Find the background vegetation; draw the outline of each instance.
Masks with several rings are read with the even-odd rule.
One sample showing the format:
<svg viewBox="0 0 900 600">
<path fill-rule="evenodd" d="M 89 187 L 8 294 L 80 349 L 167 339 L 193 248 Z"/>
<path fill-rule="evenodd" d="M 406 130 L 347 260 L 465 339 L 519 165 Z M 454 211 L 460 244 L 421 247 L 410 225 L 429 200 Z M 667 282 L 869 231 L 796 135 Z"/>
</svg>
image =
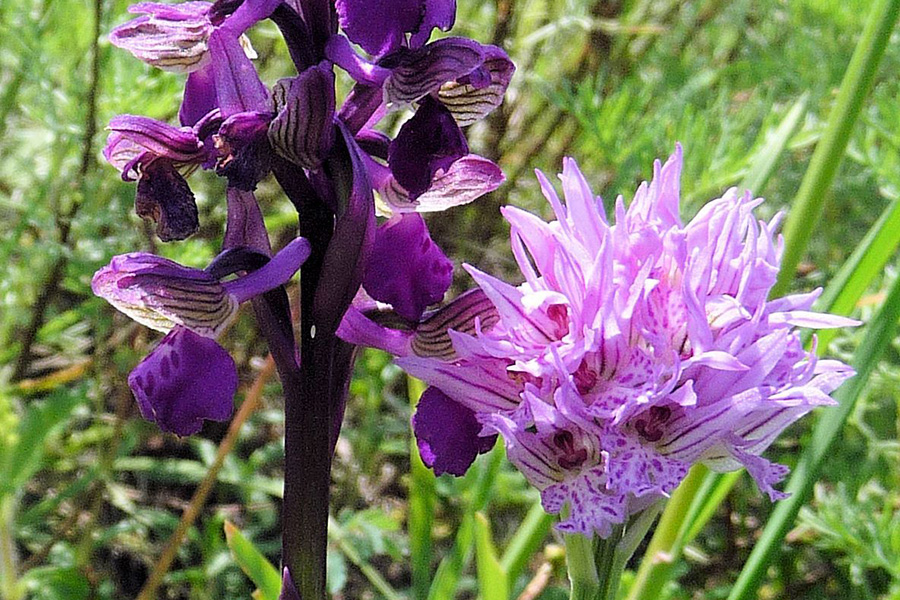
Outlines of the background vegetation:
<svg viewBox="0 0 900 600">
<path fill-rule="evenodd" d="M 283 423 L 278 388 L 248 313 L 222 339 L 237 359 L 242 381 L 238 425 L 208 423 L 200 435 L 180 440 L 141 420 L 125 381 L 128 372 L 156 341 L 156 335 L 128 321 L 90 293 L 90 276 L 114 254 L 140 249 L 154 251 L 194 266 L 203 266 L 219 249 L 225 212 L 221 182 L 202 172 L 190 180 L 199 198 L 202 230 L 187 242 L 159 245 L 132 211 L 134 189 L 101 160 L 104 124 L 115 114 L 129 112 L 175 121 L 182 83 L 179 77 L 151 69 L 106 42 L 106 32 L 127 18 L 127 0 L 0 0 L 0 585 L 0 597 L 74 600 L 135 598 L 152 574 L 162 577 L 159 598 L 245 599 L 267 572 L 251 562 L 254 548 L 278 564 Z M 679 140 L 685 147 L 683 203 L 687 216 L 729 187 L 743 184 L 767 199 L 768 214 L 790 205 L 820 135 L 871 3 L 867 0 L 563 0 L 459 0 L 458 31 L 506 47 L 519 68 L 503 109 L 469 131 L 472 147 L 502 164 L 509 182 L 492 196 L 429 220 L 434 236 L 458 265 L 467 260 L 496 275 L 514 270 L 498 205 L 511 203 L 548 215 L 530 169 L 556 173 L 565 154 L 573 156 L 607 202 L 632 192 Z M 335 462 L 329 585 L 336 598 L 424 598 L 435 570 L 447 598 L 476 598 L 479 574 L 489 567 L 472 549 L 495 546 L 510 574 L 513 599 L 531 582 L 537 599 L 565 598 L 566 582 L 557 539 L 533 508 L 538 497 L 495 448 L 465 478 L 432 477 L 410 453 L 409 415 L 414 386 L 379 352 L 361 354 Z M 761 592 L 764 598 L 900 598 L 900 463 L 898 454 L 900 346 L 896 340 L 874 373 L 826 464 L 812 500 L 787 538 Z M 804 291 L 827 283 L 900 190 L 900 50 L 895 35 L 857 125 L 810 248 L 793 286 Z M 744 477 L 676 566 L 677 581 L 665 589 L 670 598 L 725 598 L 772 507 Z M 251 32 L 264 81 L 291 74 L 287 55 L 274 28 L 266 25 Z M 281 239 L 294 235 L 293 209 L 264 181 L 260 194 L 270 229 Z M 896 277 L 895 260 L 876 277 L 854 312 L 868 320 Z M 793 465 L 815 419 L 794 426 L 768 456 Z M 829 353 L 847 358 L 859 342 L 860 331 L 832 339 Z M 196 517 L 182 541 L 166 547 L 186 511 Z M 526 547 L 517 547 L 523 523 L 532 528 Z M 472 285 L 459 268 L 456 292 Z M 191 500 L 204 478 L 209 496 Z M 157 568 L 161 555 L 173 559 L 170 568 Z"/>
</svg>

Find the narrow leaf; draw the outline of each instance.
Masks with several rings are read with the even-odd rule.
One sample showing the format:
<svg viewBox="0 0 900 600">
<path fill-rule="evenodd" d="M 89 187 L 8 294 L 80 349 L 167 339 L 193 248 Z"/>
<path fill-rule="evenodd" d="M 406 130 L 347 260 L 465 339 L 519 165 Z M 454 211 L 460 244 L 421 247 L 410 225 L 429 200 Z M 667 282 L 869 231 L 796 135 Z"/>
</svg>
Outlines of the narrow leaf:
<svg viewBox="0 0 900 600">
<path fill-rule="evenodd" d="M 277 600 L 281 590 L 281 577 L 278 571 L 258 549 L 231 523 L 226 520 L 224 527 L 226 538 L 226 542 L 240 568 L 253 582 L 257 587 L 262 600 Z"/>
<path fill-rule="evenodd" d="M 476 562 L 479 590 L 483 600 L 509 600 L 509 582 L 508 577 L 499 560 L 492 539 L 491 529 L 487 517 L 479 511 L 475 516 L 475 536 Z"/>
</svg>

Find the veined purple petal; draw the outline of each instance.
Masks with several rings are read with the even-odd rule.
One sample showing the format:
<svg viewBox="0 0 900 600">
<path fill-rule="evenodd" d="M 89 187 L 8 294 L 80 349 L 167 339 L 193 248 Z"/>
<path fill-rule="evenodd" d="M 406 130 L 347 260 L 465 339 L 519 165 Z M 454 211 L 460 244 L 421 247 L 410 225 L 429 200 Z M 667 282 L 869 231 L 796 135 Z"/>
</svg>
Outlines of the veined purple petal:
<svg viewBox="0 0 900 600">
<path fill-rule="evenodd" d="M 216 279 L 202 270 L 184 267 L 170 260 L 147 253 L 132 253 L 114 257 L 109 264 L 96 272 L 92 280 L 92 291 L 135 320 L 155 330 L 167 332 L 179 325 L 199 335 L 211 338 L 216 338 L 235 316 L 238 303 Z"/>
<path fill-rule="evenodd" d="M 398 358 L 397 364 L 407 372 L 440 389 L 458 402 L 478 413 L 515 409 L 519 402 L 520 385 L 507 374 L 504 362 L 496 360 L 482 364 L 455 364 L 429 358 L 409 357 Z"/>
<path fill-rule="evenodd" d="M 465 127 L 479 121 L 500 105 L 514 73 L 515 66 L 503 50 L 495 46 L 483 46 L 484 59 L 480 66 L 467 75 L 444 83 L 439 87 L 437 98 L 448 108 L 460 127 Z"/>
<path fill-rule="evenodd" d="M 421 457 L 425 465 L 433 469 L 436 475 L 447 473 L 458 476 L 463 475 L 479 454 L 489 451 L 496 441 L 496 435 L 483 437 L 479 435 L 482 427 L 471 410 L 456 402 L 437 388 L 429 386 L 421 396 L 412 419 L 412 423 Z"/>
<path fill-rule="evenodd" d="M 453 266 L 437 245 L 431 240 L 426 224 L 419 214 L 398 215 L 376 229 L 362 284 L 373 299 L 392 305 L 397 314 L 411 322 L 417 322 L 427 306 L 439 302 L 451 283 Z"/>
<path fill-rule="evenodd" d="M 473 335 L 480 331 L 487 331 L 499 321 L 500 317 L 495 306 L 481 289 L 476 288 L 461 295 L 428 316 L 419 323 L 411 340 L 411 350 L 416 356 L 451 360 L 457 357 L 450 331 Z M 394 352 L 397 357 L 401 354 Z"/>
<path fill-rule="evenodd" d="M 108 128 L 111 132 L 103 152 L 108 162 L 123 172 L 123 176 L 127 176 L 128 166 L 140 153 L 145 152 L 155 158 L 164 158 L 176 163 L 185 164 L 198 164 L 206 158 L 206 150 L 194 131 L 190 127 L 179 128 L 147 117 L 130 115 L 119 115 L 110 121 Z"/>
<path fill-rule="evenodd" d="M 175 327 L 159 344 L 129 375 L 128 382 L 135 395 L 144 418 L 157 423 L 162 430 L 184 436 L 198 433 L 204 420 L 226 421 L 233 412 L 233 398 L 238 385 L 237 371 L 234 362 L 228 353 L 212 339 L 198 335 L 183 327 Z"/>
<path fill-rule="evenodd" d="M 439 90 L 443 84 L 464 77 L 480 66 L 484 61 L 484 53 L 483 46 L 474 41 L 463 38 L 450 37 L 438 40 L 416 50 L 402 49 L 380 61 L 379 66 L 390 69 L 392 73 L 384 83 L 384 96 L 389 105 L 400 106 L 409 104 Z"/>
<path fill-rule="evenodd" d="M 280 80 L 273 91 L 273 99 L 277 116 L 268 128 L 268 138 L 275 151 L 290 162 L 307 169 L 317 169 L 330 149 L 334 139 L 334 112 L 335 108 L 334 85 L 334 74 L 329 64 L 323 63 L 308 69 L 295 78 Z"/>
<path fill-rule="evenodd" d="M 212 3 L 193 1 L 178 4 L 165 4 L 149 2 L 138 3 L 129 8 L 129 12 L 147 15 L 128 22 L 113 29 L 109 37 L 111 43 L 132 53 L 136 58 L 161 69 L 185 74 L 197 70 L 209 63 L 208 40 L 213 28 L 208 16 Z"/>
<path fill-rule="evenodd" d="M 389 147 L 388 163 L 395 180 L 407 191 L 410 199 L 414 200 L 428 189 L 436 173 L 440 171 L 447 172 L 455 161 L 468 154 L 468 145 L 465 138 L 449 111 L 438 102 L 430 98 L 424 98 L 415 115 L 402 126 L 397 136 Z"/>
<path fill-rule="evenodd" d="M 499 167 L 491 161 L 478 155 L 468 154 L 453 162 L 445 172 L 438 171 L 434 176 L 427 190 L 413 200 L 408 191 L 399 184 L 387 168 L 370 161 L 370 173 L 374 172 L 373 181 L 382 199 L 392 211 L 401 213 L 414 212 L 424 213 L 431 212 L 440 212 L 453 207 L 467 204 L 496 189 L 506 180 Z"/>
</svg>

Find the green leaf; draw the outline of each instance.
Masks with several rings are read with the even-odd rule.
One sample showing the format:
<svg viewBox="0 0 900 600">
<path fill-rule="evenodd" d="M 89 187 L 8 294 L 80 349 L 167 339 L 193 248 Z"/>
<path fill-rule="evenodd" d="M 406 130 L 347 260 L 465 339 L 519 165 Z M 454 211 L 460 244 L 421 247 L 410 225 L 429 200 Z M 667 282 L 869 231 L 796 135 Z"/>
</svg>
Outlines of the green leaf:
<svg viewBox="0 0 900 600">
<path fill-rule="evenodd" d="M 508 575 L 502 566 L 493 543 L 490 527 L 487 517 L 479 511 L 475 516 L 475 538 L 476 564 L 479 590 L 483 600 L 509 600 L 509 582 Z"/>
<path fill-rule="evenodd" d="M 233 524 L 227 521 L 224 524 L 227 544 L 239 566 L 257 587 L 262 600 L 277 600 L 281 590 L 281 577 L 278 571 L 254 545 L 251 541 L 241 534 Z"/>
<path fill-rule="evenodd" d="M 23 582 L 29 593 L 28 597 L 33 600 L 87 600 L 91 594 L 90 584 L 84 574 L 74 567 L 63 568 L 55 567 L 43 567 L 30 570 L 23 578 Z"/>
<path fill-rule="evenodd" d="M 874 82 L 876 73 L 900 12 L 900 0 L 879 0 L 871 4 L 868 20 L 845 73 L 825 131 L 817 146 L 791 208 L 783 230 L 785 244 L 781 268 L 771 296 L 778 297 L 787 291 L 795 273 L 796 268 L 806 250 L 823 210 L 826 198 L 846 149 L 849 139 L 866 97 Z"/>
<path fill-rule="evenodd" d="M 760 194 L 774 172 L 779 160 L 798 128 L 805 113 L 809 95 L 805 92 L 794 104 L 762 147 L 752 159 L 749 170 L 739 185 L 741 189 L 748 190 L 754 194 Z"/>
<path fill-rule="evenodd" d="M 34 401 L 28 404 L 25 414 L 14 435 L 12 445 L 2 449 L 0 456 L 0 495 L 16 491 L 40 469 L 43 455 L 48 438 L 52 437 L 69 417 L 73 408 L 80 401 L 80 396 L 68 390 L 62 390 L 41 401 Z"/>
</svg>

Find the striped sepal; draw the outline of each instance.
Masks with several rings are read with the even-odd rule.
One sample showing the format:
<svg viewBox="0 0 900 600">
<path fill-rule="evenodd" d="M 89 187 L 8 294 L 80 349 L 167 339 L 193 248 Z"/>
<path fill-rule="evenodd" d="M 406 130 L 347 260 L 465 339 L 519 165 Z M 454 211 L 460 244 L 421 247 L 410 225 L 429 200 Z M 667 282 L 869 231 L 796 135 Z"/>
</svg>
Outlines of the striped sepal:
<svg viewBox="0 0 900 600">
<path fill-rule="evenodd" d="M 411 349 L 416 356 L 452 360 L 456 355 L 448 330 L 452 330 L 472 335 L 476 334 L 476 320 L 480 322 L 481 330 L 489 330 L 499 319 L 499 312 L 481 289 L 474 289 L 459 296 L 451 302 L 433 313 L 416 328 L 411 344 Z"/>
<path fill-rule="evenodd" d="M 460 127 L 468 126 L 483 118 L 501 104 L 515 68 L 504 51 L 489 45 L 485 50 L 485 60 L 480 69 L 484 84 L 478 84 L 473 77 L 464 78 L 464 83 L 457 81 L 449 81 L 443 84 L 438 92 L 438 98 L 450 110 Z"/>
<path fill-rule="evenodd" d="M 277 153 L 292 163 L 308 169 L 317 168 L 332 145 L 334 135 L 333 118 L 335 106 L 334 87 L 334 76 L 332 70 L 322 67 L 311 67 L 298 77 L 280 80 L 275 86 L 272 95 L 274 107 L 278 115 L 271 123 L 268 130 L 269 141 Z"/>
<path fill-rule="evenodd" d="M 504 176 L 499 167 L 490 160 L 474 154 L 468 154 L 454 162 L 449 169 L 436 173 L 429 188 L 415 200 L 410 200 L 408 192 L 392 177 L 386 177 L 377 190 L 385 204 L 394 212 L 404 213 L 409 212 L 439 212 L 455 206 L 467 204 L 500 186 L 504 180 Z"/>
<path fill-rule="evenodd" d="M 213 28 L 207 15 L 210 4 L 202 2 L 188 2 L 181 5 L 168 5 L 149 3 L 139 4 L 132 8 L 132 12 L 146 12 L 150 15 L 137 18 L 113 29 L 109 38 L 113 45 L 127 50 L 140 60 L 161 69 L 178 73 L 189 73 L 199 69 L 209 62 L 208 40 Z"/>
<path fill-rule="evenodd" d="M 202 336 L 216 338 L 233 318 L 238 308 L 237 300 L 215 278 L 201 270 L 185 267 L 167 259 L 146 253 L 132 253 L 114 257 L 110 263 L 95 274 L 92 281 L 92 289 L 95 294 L 105 299 L 116 308 L 138 322 L 158 331 L 167 332 L 177 325 L 181 325 Z"/>
<path fill-rule="evenodd" d="M 409 104 L 439 89 L 448 81 L 453 81 L 470 73 L 483 62 L 483 54 L 480 45 L 473 41 L 461 38 L 443 38 L 416 50 L 406 52 L 398 57 L 394 65 L 391 60 L 379 65 L 391 69 L 391 74 L 384 83 L 384 98 L 389 105 L 398 106 Z"/>
</svg>

